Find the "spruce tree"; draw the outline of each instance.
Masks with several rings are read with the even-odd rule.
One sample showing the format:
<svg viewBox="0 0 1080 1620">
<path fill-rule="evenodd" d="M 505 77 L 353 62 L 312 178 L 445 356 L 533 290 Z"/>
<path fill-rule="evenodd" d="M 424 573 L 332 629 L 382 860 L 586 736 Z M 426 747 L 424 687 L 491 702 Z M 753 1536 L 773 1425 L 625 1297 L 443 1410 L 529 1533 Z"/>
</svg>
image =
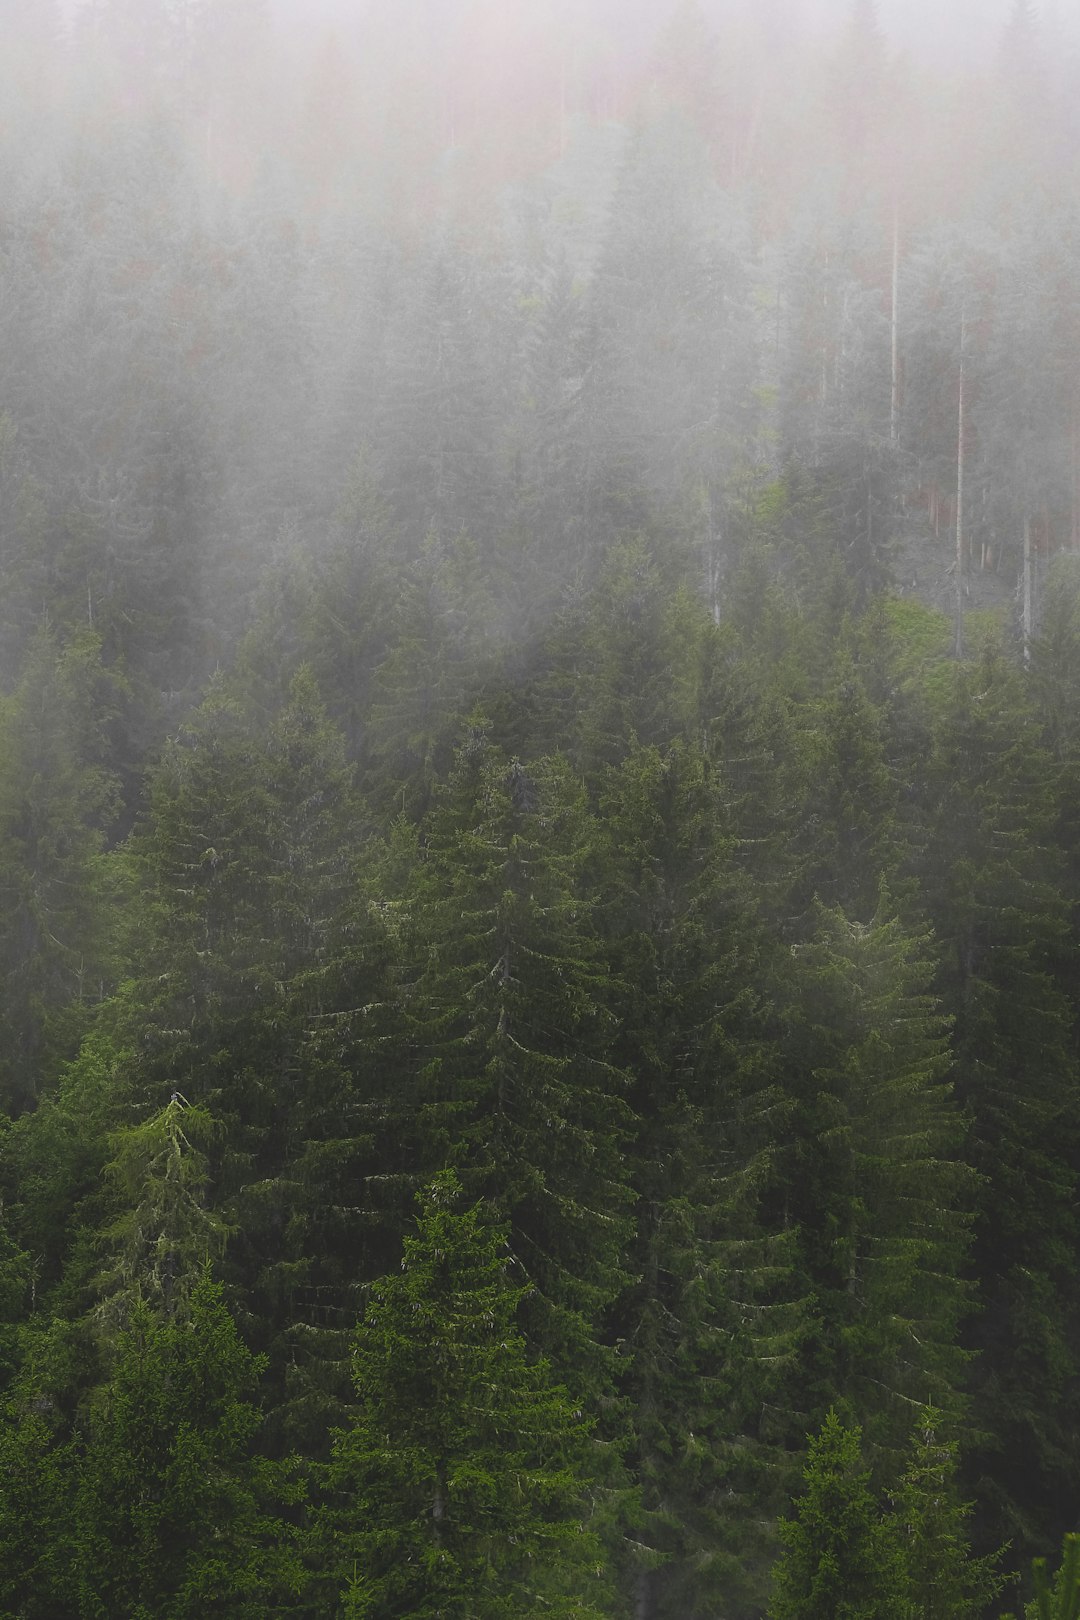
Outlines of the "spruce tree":
<svg viewBox="0 0 1080 1620">
<path fill-rule="evenodd" d="M 506 1231 L 480 1204 L 463 1209 L 460 1184 L 453 1172 L 443 1172 L 419 1197 L 416 1231 L 405 1239 L 401 1270 L 373 1284 L 352 1351 L 357 1407 L 351 1426 L 339 1434 L 326 1480 L 333 1496 L 324 1511 L 318 1542 L 340 1589 L 341 1614 L 355 1620 L 406 1612 L 417 1620 L 512 1620 L 531 1614 L 600 1620 L 605 1593 L 597 1544 L 586 1523 L 592 1476 L 590 1425 L 544 1361 L 530 1357 L 517 1320 L 525 1287 L 512 1281 Z"/>
<path fill-rule="evenodd" d="M 632 1075 L 634 1232 L 627 1258 L 632 1279 L 611 1316 L 632 1429 L 628 1460 L 641 1494 L 641 1516 L 632 1528 L 635 1610 L 640 1619 L 752 1609 L 771 1548 L 766 1526 L 789 1492 L 786 1442 L 795 1426 L 784 1410 L 784 1378 L 796 1353 L 802 1313 L 795 1295 L 793 1234 L 766 1219 L 759 1195 L 783 1132 L 785 1109 L 768 1004 L 760 993 L 768 952 L 748 885 L 734 864 L 722 779 L 698 749 L 676 743 L 665 753 L 637 746 L 607 779 L 601 801 L 602 840 L 598 853 L 599 911 L 613 972 L 609 1001 L 619 1020 L 618 1056 Z"/>
<path fill-rule="evenodd" d="M 879 1467 L 907 1443 L 910 1405 L 930 1389 L 946 1411 L 954 1412 L 962 1400 L 965 1358 L 956 1341 L 971 1295 L 963 1279 L 975 1177 L 961 1161 L 962 1123 L 949 1083 L 948 1022 L 932 994 L 931 936 L 905 928 L 886 890 L 870 923 L 854 922 L 838 909 L 819 907 L 816 937 L 793 954 L 792 1088 L 798 1100 L 789 1152 L 777 1159 L 776 1194 L 798 1226 L 801 1263 L 816 1300 L 816 1324 L 804 1368 L 821 1400 L 842 1394 L 861 1421 Z"/>
<path fill-rule="evenodd" d="M 165 1318 L 138 1300 L 114 1343 L 109 1381 L 97 1394 L 78 1435 L 73 1525 L 79 1620 L 116 1615 L 184 1620 L 216 1613 L 255 1617 L 278 1612 L 277 1603 L 299 1587 L 299 1570 L 290 1553 L 280 1505 L 289 1488 L 283 1471 L 260 1462 L 251 1447 L 261 1420 L 256 1401 L 259 1364 L 240 1340 L 219 1288 L 206 1270 L 194 1282 L 184 1308 Z"/>
<path fill-rule="evenodd" d="M 117 693 L 102 665 L 99 639 L 87 633 L 64 645 L 44 627 L 29 647 L 17 689 L 0 704 L 0 756 L 4 762 L 0 791 L 0 970 L 6 988 L 0 1018 L 0 1096 L 11 1113 L 27 1108 L 55 1076 L 62 1061 L 71 1056 L 112 969 L 101 858 L 107 833 L 119 809 L 116 778 L 105 766 L 108 705 Z"/>
<path fill-rule="evenodd" d="M 869 1470 L 861 1460 L 859 1427 L 847 1427 L 834 1410 L 830 1410 L 819 1433 L 810 1439 L 802 1493 L 795 1505 L 794 1516 L 781 1524 L 780 1533 L 786 1548 L 774 1572 L 774 1588 L 768 1611 L 769 1620 L 905 1620 L 904 1572 L 892 1525 L 883 1517 L 870 1491 Z"/>
<path fill-rule="evenodd" d="M 412 1072 L 397 1099 L 403 1141 L 421 1175 L 452 1161 L 470 1194 L 484 1194 L 510 1226 L 512 1247 L 535 1289 L 527 1304 L 530 1326 L 562 1375 L 607 1380 L 596 1342 L 602 1316 L 619 1288 L 630 1193 L 623 1149 L 629 1123 L 625 1076 L 611 1059 L 612 1015 L 606 1003 L 607 974 L 583 877 L 592 833 L 580 796 L 562 760 L 544 760 L 528 766 L 500 755 L 477 718 L 421 830 L 420 857 L 405 888 L 402 925 L 408 982 L 403 1001 Z"/>
<path fill-rule="evenodd" d="M 1004 1551 L 977 1559 L 970 1550 L 972 1505 L 960 1501 L 958 1493 L 958 1448 L 955 1440 L 943 1438 L 944 1414 L 930 1405 L 921 1411 L 913 1431 L 909 1460 L 897 1487 L 890 1493 L 900 1552 L 906 1572 L 906 1620 L 977 1620 L 1006 1582 L 998 1570 Z"/>
<path fill-rule="evenodd" d="M 945 1008 L 954 1015 L 955 1095 L 969 1119 L 963 1157 L 981 1178 L 971 1263 L 979 1282 L 980 1309 L 965 1333 L 967 1347 L 980 1352 L 973 1366 L 973 1422 L 982 1439 L 970 1457 L 992 1540 L 1012 1539 L 1019 1553 L 1043 1546 L 1069 1526 L 1062 1507 L 1077 1495 L 1080 1416 L 1074 1271 L 1080 1236 L 1076 1213 L 1078 1083 L 1071 994 L 1075 969 L 1064 868 L 1058 836 L 1059 767 L 1043 745 L 1022 673 L 992 644 L 975 665 L 955 671 L 937 719 L 933 744 L 917 783 L 929 836 L 917 867 L 942 953 L 937 986 Z"/>
</svg>

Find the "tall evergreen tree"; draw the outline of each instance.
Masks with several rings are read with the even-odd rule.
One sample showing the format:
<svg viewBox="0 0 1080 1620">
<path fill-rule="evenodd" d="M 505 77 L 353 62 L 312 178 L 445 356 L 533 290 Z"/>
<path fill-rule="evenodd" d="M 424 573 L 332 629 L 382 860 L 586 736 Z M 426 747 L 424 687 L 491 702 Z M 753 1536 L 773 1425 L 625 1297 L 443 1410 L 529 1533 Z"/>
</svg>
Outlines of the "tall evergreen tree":
<svg viewBox="0 0 1080 1620">
<path fill-rule="evenodd" d="M 782 1410 L 784 1373 L 796 1355 L 801 1311 L 793 1296 L 793 1236 L 764 1221 L 759 1194 L 783 1131 L 784 1105 L 768 1008 L 758 990 L 766 949 L 746 885 L 733 865 L 722 784 L 701 753 L 680 743 L 665 753 L 638 747 L 608 777 L 601 802 L 600 913 L 614 974 L 611 1003 L 618 1016 L 618 1055 L 632 1075 L 634 1236 L 629 1253 L 633 1280 L 612 1314 L 631 1417 L 630 1463 L 641 1494 L 641 1519 L 632 1532 L 637 1555 L 635 1610 L 638 1617 L 704 1615 L 718 1604 L 733 1614 L 752 1610 L 771 1549 L 764 1525 L 788 1492 L 785 1441 L 792 1421 Z"/>
<path fill-rule="evenodd" d="M 77 1573 L 79 1620 L 95 1620 L 106 1615 L 161 1616 L 174 1620 L 217 1613 L 238 1617 L 274 1614 L 300 1582 L 279 1512 L 285 1481 L 280 1471 L 259 1463 L 250 1447 L 261 1420 L 255 1400 L 260 1365 L 240 1340 L 219 1288 L 206 1272 L 194 1282 L 185 1308 L 169 1319 L 138 1302 L 116 1340 L 112 1372 L 85 1420 L 78 1450 L 72 1549 Z"/>
<path fill-rule="evenodd" d="M 414 1053 L 413 1095 L 401 1097 L 402 1123 L 415 1143 L 417 1169 L 426 1174 L 447 1158 L 458 1167 L 469 1193 L 482 1193 L 509 1224 L 514 1252 L 535 1288 L 528 1305 L 530 1325 L 560 1370 L 585 1378 L 584 1363 L 595 1356 L 600 1321 L 618 1288 L 630 1193 L 622 1150 L 629 1124 L 625 1077 L 611 1062 L 612 1016 L 605 1003 L 606 973 L 582 877 L 592 831 L 565 765 L 556 758 L 529 766 L 501 757 L 478 722 L 472 727 L 422 829 L 422 855 L 405 893 L 409 983 L 405 995 L 408 1039 Z"/>
<path fill-rule="evenodd" d="M 971 1505 L 959 1501 L 957 1484 L 958 1462 L 956 1441 L 942 1437 L 943 1415 L 930 1405 L 922 1411 L 915 1426 L 909 1461 L 896 1489 L 891 1493 L 899 1546 L 907 1577 L 906 1620 L 976 1620 L 1006 1583 L 998 1568 L 1003 1552 L 975 1559 L 970 1548 Z"/>
<path fill-rule="evenodd" d="M 1011 1537 L 1020 1551 L 1064 1530 L 1062 1505 L 1077 1498 L 1076 1320 L 1072 1275 L 1078 1239 L 1075 1211 L 1077 1080 L 1071 1009 L 1072 957 L 1060 852 L 1055 843 L 1057 792 L 1055 763 L 1042 745 L 1021 673 L 992 645 L 974 668 L 955 672 L 920 786 L 929 838 L 918 866 L 942 953 L 937 987 L 954 1018 L 955 1085 L 958 1100 L 970 1118 L 964 1157 L 982 1178 L 972 1256 L 982 1304 L 966 1338 L 981 1353 L 974 1367 L 974 1422 L 985 1441 L 971 1454 L 994 1541 Z"/>
<path fill-rule="evenodd" d="M 820 908 L 816 938 L 795 954 L 792 1061 L 797 1105 L 789 1157 L 780 1158 L 775 1192 L 798 1227 L 802 1264 L 817 1301 L 818 1320 L 807 1368 L 825 1399 L 841 1395 L 852 1404 L 880 1463 L 889 1464 L 876 1448 L 897 1453 L 907 1440 L 910 1404 L 930 1388 L 946 1411 L 956 1411 L 965 1380 L 957 1333 L 971 1296 L 963 1280 L 974 1178 L 961 1161 L 962 1123 L 949 1086 L 948 1024 L 930 990 L 933 972 L 929 935 L 906 930 L 885 892 L 869 924 L 853 923 L 842 911 Z"/>
<path fill-rule="evenodd" d="M 0 1060 L 0 1088 L 10 1112 L 25 1109 L 55 1075 L 60 1061 L 69 1056 L 112 971 L 105 913 L 106 890 L 99 856 L 119 807 L 115 778 L 104 763 L 111 682 L 100 661 L 100 644 L 91 633 L 62 645 L 44 628 L 29 649 L 17 690 L 0 706 L 0 755 L 5 761 L 0 794 L 0 895 L 4 903 L 0 929 L 0 969 L 6 990 L 0 1016 L 3 1051 Z"/>
</svg>

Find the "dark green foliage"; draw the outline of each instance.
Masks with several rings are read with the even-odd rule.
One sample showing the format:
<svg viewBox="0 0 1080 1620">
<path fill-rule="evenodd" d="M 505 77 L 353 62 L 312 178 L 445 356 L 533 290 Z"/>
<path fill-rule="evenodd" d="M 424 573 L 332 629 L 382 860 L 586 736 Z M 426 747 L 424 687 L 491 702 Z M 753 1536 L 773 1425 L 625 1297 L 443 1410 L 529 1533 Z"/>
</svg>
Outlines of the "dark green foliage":
<svg viewBox="0 0 1080 1620">
<path fill-rule="evenodd" d="M 0 970 L 6 990 L 0 1017 L 0 1085 L 8 1111 L 21 1111 L 54 1077 L 59 1064 L 72 1050 L 113 969 L 105 913 L 106 891 L 99 858 L 118 807 L 116 781 L 102 763 L 114 685 L 101 665 L 98 638 L 85 634 L 64 645 L 43 629 L 29 647 L 18 689 L 0 705 L 0 902 Z"/>
<path fill-rule="evenodd" d="M 802 1437 L 833 1406 L 860 1424 L 875 1504 L 849 1441 L 830 1419 L 782 1570 L 777 1603 L 916 1615 L 970 1612 L 995 1584 L 981 1553 L 1010 1536 L 1018 1563 L 1056 1546 L 1080 1505 L 1078 923 L 1080 919 L 1080 389 L 1080 98 L 1069 17 L 1016 0 L 995 71 L 973 31 L 950 58 L 858 0 L 837 36 L 789 28 L 791 5 L 504 4 L 343 6 L 340 32 L 322 42 L 267 0 L 0 0 L 0 1609 L 13 1620 L 375 1611 L 388 1620 L 396 1576 L 431 1575 L 415 1603 L 465 1613 L 573 1612 L 651 1620 L 759 1620 Z M 475 1428 L 408 1313 L 438 1272 L 422 1232 L 397 1270 L 416 1192 L 449 1166 L 488 1217 L 424 1205 L 461 1239 L 473 1371 L 506 1395 Z M 318 1478 L 340 1430 L 338 1493 L 320 1520 L 300 1592 L 273 1462 L 297 1453 Z M 452 1572 L 419 1437 L 437 1422 L 483 1452 L 452 1479 L 471 1549 Z M 386 1475 L 375 1407 L 394 1398 L 400 1456 Z M 418 1312 L 451 1347 L 460 1324 L 444 1294 Z M 358 1422 L 347 1348 L 364 1300 Z M 889 1500 L 898 1584 L 878 1524 Z M 491 1559 L 485 1512 L 510 1526 Z"/>
<path fill-rule="evenodd" d="M 100 1314 L 126 1324 L 134 1305 L 143 1301 L 167 1321 L 184 1309 L 190 1287 L 223 1246 L 222 1222 L 204 1207 L 207 1176 L 206 1152 L 214 1133 L 214 1121 L 204 1108 L 189 1105 L 176 1093 L 163 1110 L 141 1124 L 117 1133 L 110 1144 L 113 1156 L 103 1170 L 120 1213 L 100 1233 L 107 1259 L 95 1285 L 101 1297 Z"/>
<path fill-rule="evenodd" d="M 1072 1534 L 1065 1536 L 1062 1561 L 1056 1574 L 1052 1589 L 1048 1579 L 1045 1560 L 1034 1560 L 1033 1573 L 1036 1597 L 1028 1612 L 1039 1620 L 1075 1620 L 1080 1610 L 1080 1537 Z"/>
<path fill-rule="evenodd" d="M 0 1613 L 22 1620 L 49 1620 L 78 1615 L 74 1550 L 74 1505 L 79 1454 L 71 1432 L 75 1395 L 97 1368 L 84 1334 L 57 1320 L 47 1325 L 37 1324 L 24 1333 L 22 1369 L 0 1404 L 0 1466 L 3 1470 L 4 1488 L 0 1493 Z"/>
<path fill-rule="evenodd" d="M 1079 1239 L 1073 1198 L 1077 1159 L 1077 1078 L 1071 991 L 1074 953 L 1060 851 L 1055 842 L 1057 790 L 1055 761 L 1043 747 L 1019 672 L 991 648 L 976 667 L 958 672 L 926 765 L 925 788 L 929 838 L 922 861 L 929 908 L 943 951 L 939 988 L 955 1014 L 955 1092 L 971 1120 L 964 1157 L 984 1179 L 978 1206 L 973 1257 L 983 1300 L 970 1340 L 982 1353 L 975 1369 L 975 1420 L 991 1447 L 1003 1446 L 1014 1461 L 1002 1475 L 983 1451 L 979 1466 L 992 1474 L 993 1535 L 1027 1539 L 1062 1521 L 1056 1516 L 1077 1491 L 1076 1325 L 1073 1274 Z"/>
<path fill-rule="evenodd" d="M 415 1134 L 416 1167 L 429 1174 L 441 1160 L 452 1159 L 470 1193 L 483 1193 L 510 1226 L 513 1250 L 537 1292 L 529 1301 L 530 1323 L 562 1372 L 573 1367 L 581 1379 L 603 1313 L 619 1287 L 630 1193 L 622 1150 L 629 1128 L 625 1077 L 611 1059 L 612 1015 L 606 1004 L 607 972 L 583 879 L 592 830 L 579 793 L 561 759 L 526 764 L 500 756 L 477 722 L 456 755 L 455 765 L 422 829 L 422 852 L 406 891 L 407 960 L 411 978 L 405 997 L 406 1028 L 416 1067 L 403 1127 Z"/>
<path fill-rule="evenodd" d="M 18 1361 L 16 1327 L 25 1314 L 32 1275 L 31 1256 L 17 1244 L 10 1232 L 8 1219 L 0 1213 L 0 1392 L 6 1389 Z M 9 1128 L 6 1121 L 0 1121 L 0 1143 L 5 1148 Z"/>
<path fill-rule="evenodd" d="M 374 1284 L 357 1332 L 352 1359 L 357 1408 L 351 1426 L 338 1436 L 327 1477 L 334 1501 L 325 1511 L 324 1532 L 332 1537 L 329 1559 L 341 1585 L 340 1613 L 358 1620 L 399 1612 L 422 1619 L 509 1620 L 535 1613 L 598 1620 L 605 1594 L 599 1549 L 589 1528 L 590 1425 L 543 1361 L 530 1358 L 517 1320 L 524 1289 L 512 1281 L 506 1229 L 493 1222 L 481 1205 L 462 1209 L 460 1183 L 446 1171 L 421 1195 L 416 1233 L 406 1237 L 401 1271 Z"/>
<path fill-rule="evenodd" d="M 707 1613 L 712 1602 L 752 1603 L 771 1552 L 756 1504 L 782 1502 L 787 1485 L 783 1375 L 796 1351 L 801 1312 L 792 1295 L 792 1234 L 768 1228 L 759 1197 L 787 1114 L 774 1066 L 767 1007 L 758 993 L 763 945 L 747 887 L 733 867 L 720 780 L 700 752 L 677 744 L 666 754 L 637 747 L 608 779 L 602 805 L 602 918 L 616 975 L 611 1001 L 620 1018 L 619 1054 L 633 1073 L 635 1233 L 630 1250 L 634 1280 L 619 1301 L 613 1318 L 622 1347 L 622 1383 L 633 1413 L 632 1469 L 642 1497 L 635 1603 L 639 1616 Z"/>
<path fill-rule="evenodd" d="M 1033 1559 L 1032 1570 L 1036 1597 L 1024 1609 L 1025 1620 L 1075 1620 L 1080 1611 L 1080 1535 L 1071 1532 L 1064 1537 L 1062 1560 L 1052 1581 L 1048 1577 L 1046 1560 L 1042 1558 Z M 1015 1620 L 1012 1615 L 1003 1615 L 1000 1620 Z"/>
<path fill-rule="evenodd" d="M 260 1420 L 254 1400 L 260 1364 L 241 1343 L 218 1286 L 205 1271 L 194 1283 L 185 1307 L 164 1319 L 138 1300 L 116 1338 L 109 1380 L 96 1395 L 75 1439 L 76 1477 L 72 1531 L 79 1620 L 125 1615 L 134 1620 L 171 1620 L 213 1614 L 236 1616 L 272 1614 L 298 1581 L 281 1521 L 274 1516 L 287 1480 L 281 1472 L 255 1459 L 250 1448 Z"/>
<path fill-rule="evenodd" d="M 958 1327 L 971 1298 L 963 1279 L 974 1177 L 959 1161 L 962 1127 L 949 1084 L 948 1022 L 930 991 L 933 968 L 928 934 L 905 930 L 884 890 L 876 913 L 867 925 L 821 907 L 814 940 L 795 951 L 794 1064 L 799 1105 L 790 1155 L 780 1161 L 777 1190 L 799 1227 L 799 1253 L 817 1303 L 812 1355 L 824 1392 L 840 1391 L 854 1408 L 873 1446 L 898 1450 L 907 1440 L 910 1404 L 929 1389 L 949 1412 L 961 1401 L 965 1363 L 957 1347 Z"/>
</svg>

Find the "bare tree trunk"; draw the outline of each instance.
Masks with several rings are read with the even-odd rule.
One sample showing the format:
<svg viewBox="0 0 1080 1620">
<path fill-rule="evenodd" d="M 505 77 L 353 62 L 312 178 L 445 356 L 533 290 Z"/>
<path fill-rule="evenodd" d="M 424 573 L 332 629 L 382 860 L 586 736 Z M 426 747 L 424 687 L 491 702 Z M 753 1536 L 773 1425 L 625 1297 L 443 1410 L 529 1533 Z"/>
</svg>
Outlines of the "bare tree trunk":
<svg viewBox="0 0 1080 1620">
<path fill-rule="evenodd" d="M 899 441 L 899 412 L 900 400 L 899 377 L 899 268 L 900 250 L 899 227 L 899 205 L 894 203 L 893 218 L 891 315 L 891 386 L 890 409 L 890 436 L 893 449 L 897 448 Z"/>
<path fill-rule="evenodd" d="M 1023 599 L 1022 622 L 1023 657 L 1025 665 L 1030 664 L 1033 629 L 1032 524 L 1029 514 L 1024 521 L 1023 552 Z"/>
<path fill-rule="evenodd" d="M 715 623 L 719 626 L 721 615 L 720 590 L 721 566 L 718 551 L 718 538 L 716 532 L 714 499 L 711 487 L 706 490 L 707 512 L 707 537 L 706 542 L 707 558 L 706 562 L 708 595 L 711 614 Z"/>
<path fill-rule="evenodd" d="M 964 512 L 965 422 L 966 312 L 962 308 L 959 375 L 956 521 L 955 590 L 955 626 L 954 655 L 958 660 L 964 656 L 963 613 L 963 569 L 965 549 Z"/>
</svg>

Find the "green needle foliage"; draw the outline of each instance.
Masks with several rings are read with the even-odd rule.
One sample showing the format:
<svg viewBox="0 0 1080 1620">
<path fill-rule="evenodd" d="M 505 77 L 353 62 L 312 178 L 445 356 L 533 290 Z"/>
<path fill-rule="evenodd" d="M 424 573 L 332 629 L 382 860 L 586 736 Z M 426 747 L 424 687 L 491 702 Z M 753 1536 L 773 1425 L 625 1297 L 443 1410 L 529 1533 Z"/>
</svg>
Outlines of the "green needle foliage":
<svg viewBox="0 0 1080 1620">
<path fill-rule="evenodd" d="M 1034 1613 L 1038 1620 L 1076 1620 L 1080 1612 L 1080 1535 L 1072 1534 L 1065 1537 L 1063 1558 L 1053 1589 L 1050 1588 L 1044 1558 L 1033 1561 L 1033 1573 L 1036 1590 L 1034 1606 L 1029 1608 L 1029 1614 Z"/>
<path fill-rule="evenodd" d="M 981 1558 L 971 1556 L 968 1529 L 972 1505 L 960 1502 L 957 1491 L 958 1449 L 955 1441 L 942 1437 L 943 1414 L 929 1404 L 920 1414 L 914 1432 L 911 1458 L 892 1499 L 901 1550 L 906 1563 L 908 1587 L 906 1614 L 909 1620 L 977 1620 L 1006 1582 L 998 1570 L 1004 1550 Z"/>
<path fill-rule="evenodd" d="M 957 1325 L 970 1298 L 962 1276 L 974 1176 L 959 1162 L 961 1124 L 948 1081 L 948 1024 L 930 990 L 932 963 L 929 935 L 906 929 L 883 890 L 876 913 L 866 925 L 819 906 L 815 938 L 797 951 L 795 980 L 800 989 L 793 1063 L 808 1063 L 792 1161 L 782 1168 L 783 1185 L 798 1216 L 804 1263 L 819 1304 L 818 1348 L 825 1392 L 842 1391 L 863 1424 L 876 1467 L 881 1465 L 880 1447 L 897 1455 L 906 1444 L 912 1403 L 929 1389 L 951 1410 L 962 1386 L 964 1359 L 956 1347 Z"/>
<path fill-rule="evenodd" d="M 1047 1574 L 1047 1564 L 1044 1558 L 1033 1559 L 1032 1569 L 1036 1595 L 1025 1609 L 1026 1620 L 1077 1620 L 1080 1615 L 1080 1534 L 1072 1533 L 1064 1537 L 1062 1560 L 1052 1585 Z M 1013 1615 L 1003 1615 L 1000 1620 L 1014 1620 Z"/>
<path fill-rule="evenodd" d="M 406 1238 L 401 1271 L 374 1284 L 356 1336 L 352 1365 L 358 1405 L 353 1424 L 339 1435 L 327 1477 L 333 1493 L 320 1530 L 331 1535 L 343 1614 L 350 1620 L 381 1620 L 388 1615 L 408 1615 L 411 1620 L 519 1620 L 532 1615 L 592 1620 L 601 1614 L 605 1587 L 596 1539 L 589 1530 L 590 1425 L 542 1361 L 531 1361 L 515 1319 L 524 1290 L 509 1279 L 506 1230 L 490 1221 L 481 1205 L 461 1210 L 459 1180 L 447 1170 L 420 1195 L 416 1235 Z"/>
<path fill-rule="evenodd" d="M 141 1300 L 133 1307 L 129 1326 L 118 1334 L 113 1374 L 91 1409 L 82 1438 L 74 1512 L 79 1620 L 190 1620 L 209 1615 L 228 1615 L 231 1620 L 277 1613 L 277 1598 L 299 1584 L 283 1524 L 274 1511 L 287 1491 L 284 1472 L 253 1455 L 252 1442 L 261 1421 L 253 1399 L 261 1363 L 241 1343 L 219 1287 L 204 1271 L 195 1283 L 186 1310 L 171 1319 L 161 1319 Z"/>
<path fill-rule="evenodd" d="M 804 1489 L 793 1518 L 779 1525 L 785 1550 L 774 1572 L 774 1590 L 768 1620 L 905 1620 L 903 1565 L 892 1525 L 880 1513 L 869 1487 L 869 1469 L 862 1463 L 859 1428 L 845 1426 L 834 1409 L 829 1411 L 820 1433 L 811 1439 L 804 1475 Z"/>
</svg>

